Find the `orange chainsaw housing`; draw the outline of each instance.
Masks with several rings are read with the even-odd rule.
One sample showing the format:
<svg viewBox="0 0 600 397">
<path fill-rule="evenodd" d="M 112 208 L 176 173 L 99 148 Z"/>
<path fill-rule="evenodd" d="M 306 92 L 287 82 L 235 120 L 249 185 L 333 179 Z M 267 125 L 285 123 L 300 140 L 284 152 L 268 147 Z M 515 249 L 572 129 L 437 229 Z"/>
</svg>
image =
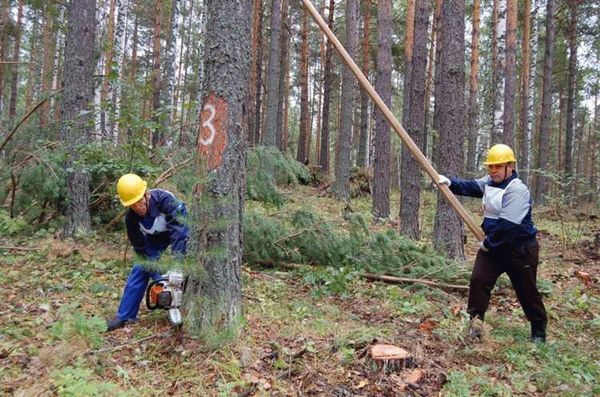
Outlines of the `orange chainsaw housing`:
<svg viewBox="0 0 600 397">
<path fill-rule="evenodd" d="M 160 284 L 156 284 L 151 287 L 151 288 L 149 292 L 149 298 L 150 304 L 155 307 L 158 303 L 158 299 L 160 294 L 164 289 L 164 287 Z"/>
</svg>

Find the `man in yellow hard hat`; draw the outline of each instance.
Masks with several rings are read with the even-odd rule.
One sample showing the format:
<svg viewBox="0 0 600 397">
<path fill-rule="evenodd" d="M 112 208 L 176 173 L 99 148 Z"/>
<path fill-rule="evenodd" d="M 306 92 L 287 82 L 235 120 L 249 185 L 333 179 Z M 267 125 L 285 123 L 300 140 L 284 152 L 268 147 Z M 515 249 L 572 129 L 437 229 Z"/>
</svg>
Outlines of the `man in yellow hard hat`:
<svg viewBox="0 0 600 397">
<path fill-rule="evenodd" d="M 483 198 L 484 217 L 482 227 L 487 237 L 480 243 L 471 277 L 467 311 L 473 319 L 483 320 L 488 307 L 491 293 L 499 276 L 503 273 L 507 273 L 515 290 L 519 301 L 531 325 L 531 342 L 545 342 L 546 334 L 547 314 L 536 284 L 539 248 L 536 236 L 537 231 L 532 220 L 530 194 L 528 188 L 519 178 L 515 168 L 516 161 L 512 148 L 503 144 L 496 144 L 489 149 L 485 163 L 488 169 L 488 175 L 480 179 L 466 180 L 441 176 L 438 183 L 447 185 L 454 194 Z M 480 339 L 480 328 L 470 327 L 469 336 Z"/>
<path fill-rule="evenodd" d="M 189 230 L 183 219 L 188 215 L 185 204 L 168 191 L 163 189 L 147 189 L 147 182 L 135 174 L 126 174 L 121 177 L 117 184 L 117 190 L 122 205 L 128 208 L 125 219 L 128 238 L 131 243 L 136 254 L 147 260 L 156 260 L 170 245 L 172 252 L 176 255 L 185 255 Z M 151 271 L 139 264 L 135 264 L 132 269 L 127 281 L 117 314 L 114 318 L 107 321 L 107 330 L 111 331 L 123 327 L 127 322 L 136 320 L 140 305 L 150 278 L 155 280 L 161 277 L 159 273 Z"/>
</svg>

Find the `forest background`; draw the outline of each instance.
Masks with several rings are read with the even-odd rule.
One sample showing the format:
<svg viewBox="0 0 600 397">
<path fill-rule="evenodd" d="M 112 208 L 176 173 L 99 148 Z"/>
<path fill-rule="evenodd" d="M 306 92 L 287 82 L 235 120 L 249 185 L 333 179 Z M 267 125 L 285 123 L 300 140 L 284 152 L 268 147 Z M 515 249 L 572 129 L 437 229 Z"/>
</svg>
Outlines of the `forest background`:
<svg viewBox="0 0 600 397">
<path fill-rule="evenodd" d="M 140 393 L 145 390 L 216 394 L 424 394 L 555 394 L 592 395 L 599 392 L 593 380 L 599 378 L 597 337 L 600 327 L 598 290 L 600 133 L 598 123 L 600 5 L 592 1 L 493 0 L 317 1 L 314 5 L 437 171 L 449 176 L 481 176 L 486 148 L 500 141 L 515 148 L 520 176 L 530 186 L 543 247 L 541 284 L 557 327 L 550 331 L 555 341 L 541 348 L 524 345 L 523 320 L 508 282 L 500 283 L 488 344 L 474 347 L 463 344 L 465 286 L 475 243 L 399 141 L 298 0 L 204 2 L 199 0 L 91 0 L 71 1 L 1 0 L 0 15 L 0 225 L 1 279 L 9 290 L 0 338 L 4 393 Z M 123 238 L 122 210 L 114 191 L 115 180 L 126 172 L 137 172 L 155 186 L 174 190 L 191 207 L 192 253 L 184 267 L 196 280 L 184 334 L 168 331 L 165 319 L 155 314 L 114 337 L 101 334 L 102 318 L 110 315 L 133 257 Z M 396 372 L 379 371 L 360 354 L 378 339 L 408 348 L 413 362 Z M 401 287 L 367 283 L 383 274 L 412 280 Z M 477 202 L 463 202 L 475 220 L 480 216 Z"/>
</svg>

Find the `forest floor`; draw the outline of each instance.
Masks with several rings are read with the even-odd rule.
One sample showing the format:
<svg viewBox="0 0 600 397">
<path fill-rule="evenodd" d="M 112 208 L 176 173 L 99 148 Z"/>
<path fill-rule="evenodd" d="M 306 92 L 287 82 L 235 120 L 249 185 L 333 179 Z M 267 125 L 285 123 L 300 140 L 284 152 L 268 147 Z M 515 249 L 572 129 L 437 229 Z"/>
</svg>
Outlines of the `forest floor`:
<svg viewBox="0 0 600 397">
<path fill-rule="evenodd" d="M 529 327 L 505 274 L 494 291 L 482 343 L 472 344 L 465 337 L 468 321 L 465 293 L 411 285 L 393 285 L 354 279 L 343 295 L 318 296 L 296 271 L 243 266 L 243 301 L 246 324 L 235 340 L 213 340 L 210 349 L 205 342 L 171 327 L 164 312 L 141 310 L 139 321 L 111 333 L 102 333 L 105 319 L 114 315 L 130 264 L 124 261 L 125 233 L 101 234 L 79 243 L 54 239 L 51 231 L 41 231 L 32 236 L 0 238 L 0 278 L 3 304 L 0 308 L 0 395 L 30 396 L 51 395 L 174 395 L 221 396 L 467 396 L 471 395 L 578 396 L 600 395 L 600 224 L 597 214 L 544 208 L 534 213 L 542 248 L 538 280 L 550 318 L 548 344 L 528 343 Z M 398 368 L 378 368 L 369 359 L 366 348 L 379 341 L 405 348 L 412 357 Z M 341 204 L 326 197 L 319 197 L 312 188 L 300 187 L 290 191 L 288 208 L 300 203 L 341 218 Z M 426 196 L 422 227 L 430 234 L 434 195 Z M 352 209 L 368 214 L 370 206 L 368 199 L 358 199 L 351 202 Z M 475 252 L 476 242 L 470 237 L 466 245 L 468 271 Z M 470 209 L 478 208 L 476 202 L 468 203 Z M 398 227 L 394 222 L 379 227 Z M 391 201 L 398 204 L 398 194 Z"/>
</svg>

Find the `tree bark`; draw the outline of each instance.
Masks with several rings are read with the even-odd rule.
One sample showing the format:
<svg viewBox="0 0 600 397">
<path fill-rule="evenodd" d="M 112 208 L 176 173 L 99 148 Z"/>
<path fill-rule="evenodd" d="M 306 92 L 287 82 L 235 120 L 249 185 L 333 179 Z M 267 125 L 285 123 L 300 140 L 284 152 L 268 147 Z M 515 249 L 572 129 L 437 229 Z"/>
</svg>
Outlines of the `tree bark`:
<svg viewBox="0 0 600 397">
<path fill-rule="evenodd" d="M 515 129 L 515 105 L 514 101 L 516 89 L 516 35 L 517 13 L 517 0 L 507 0 L 506 33 L 506 53 L 505 76 L 504 104 L 503 123 L 503 142 L 514 149 L 515 143 L 514 131 Z"/>
<path fill-rule="evenodd" d="M 162 138 L 159 113 L 161 106 L 160 100 L 161 86 L 161 36 L 162 26 L 163 4 L 163 0 L 155 0 L 153 39 L 153 43 L 152 58 L 153 62 L 152 73 L 152 88 L 153 86 L 152 102 L 153 120 L 155 123 L 155 127 L 152 136 L 152 144 L 153 148 L 157 148 Z"/>
<path fill-rule="evenodd" d="M 307 146 L 310 131 L 309 129 L 310 123 L 308 91 L 308 59 L 309 53 L 308 30 L 308 11 L 303 7 L 302 12 L 301 49 L 300 60 L 300 79 L 299 83 L 300 87 L 300 116 L 299 135 L 296 160 L 304 164 L 308 164 L 308 159 L 309 147 Z"/>
<path fill-rule="evenodd" d="M 494 0 L 494 10 L 495 20 L 494 28 L 495 58 L 493 55 L 493 66 L 494 70 L 493 75 L 493 125 L 491 139 L 491 144 L 501 143 L 504 140 L 503 135 L 504 128 L 503 124 L 504 106 L 505 79 L 506 75 L 506 22 L 507 0 Z"/>
<path fill-rule="evenodd" d="M 281 46 L 280 38 L 281 32 L 281 16 L 282 0 L 273 0 L 271 11 L 271 31 L 269 47 L 268 72 L 267 79 L 267 90 L 266 111 L 264 129 L 262 136 L 262 143 L 266 146 L 277 146 L 277 118 L 279 95 L 279 81 L 281 72 L 280 68 Z"/>
<path fill-rule="evenodd" d="M 253 10 L 251 50 L 252 60 L 250 73 L 248 111 L 248 144 L 253 145 L 258 143 L 256 139 L 259 135 L 255 131 L 257 120 L 260 120 L 260 106 L 257 106 L 259 102 L 258 98 L 261 92 L 260 77 L 262 58 L 262 0 L 253 0 Z"/>
<path fill-rule="evenodd" d="M 411 54 L 411 67 L 406 69 L 411 71 L 410 82 L 410 91 L 408 96 L 409 104 L 405 109 L 409 109 L 409 113 L 405 118 L 408 133 L 418 147 L 422 146 L 425 124 L 425 95 L 429 14 L 429 7 L 428 0 L 416 0 L 414 20 L 414 39 Z M 421 175 L 420 167 L 417 161 L 411 154 L 406 145 L 402 145 L 402 150 L 400 184 L 400 233 L 412 239 L 418 240 L 420 236 L 419 214 L 421 185 L 420 187 Z"/>
<path fill-rule="evenodd" d="M 369 122 L 369 98 L 367 92 L 364 90 L 360 90 L 360 128 L 357 159 L 356 164 L 360 167 L 366 167 L 369 163 L 368 154 L 369 136 L 368 132 Z M 362 73 L 369 79 L 369 64 L 370 58 L 369 54 L 370 46 L 370 26 L 371 0 L 365 0 L 364 4 L 363 27 L 362 58 L 363 63 L 362 68 Z"/>
<path fill-rule="evenodd" d="M 390 165 L 390 126 L 384 116 L 379 109 L 375 109 L 375 137 L 373 195 L 373 206 L 372 211 L 375 221 L 389 218 Z M 378 39 L 377 66 L 376 89 L 387 106 L 391 108 L 391 71 L 392 61 L 391 46 L 392 24 L 392 9 L 391 0 L 378 0 Z"/>
<path fill-rule="evenodd" d="M 328 40 L 325 52 L 323 101 L 322 106 L 320 149 L 320 155 L 319 159 L 320 171 L 323 175 L 328 175 L 329 171 L 330 156 L 329 151 L 329 124 L 332 88 L 333 84 L 332 58 L 333 54 L 333 46 Z M 328 24 L 329 28 L 333 30 L 335 0 L 330 0 L 329 5 L 329 9 Z"/>
<path fill-rule="evenodd" d="M 336 165 L 335 181 L 332 187 L 333 194 L 339 199 L 348 201 L 350 197 L 350 186 L 349 188 L 353 129 L 354 99 L 356 88 L 355 78 L 350 68 L 343 64 L 342 69 L 342 89 L 340 102 L 341 108 L 340 120 L 339 147 L 340 148 Z M 345 48 L 351 58 L 355 57 L 358 45 L 358 24 L 359 4 L 358 0 L 347 0 L 346 5 L 346 33 Z"/>
<path fill-rule="evenodd" d="M 286 133 L 284 130 L 284 114 L 286 109 L 285 102 L 288 97 L 286 93 L 286 81 L 289 71 L 289 56 L 288 52 L 289 46 L 289 36 L 288 32 L 289 24 L 289 0 L 282 0 L 282 13 L 281 11 L 282 28 L 280 34 L 280 59 L 279 57 L 280 65 L 279 70 L 280 70 L 278 86 L 277 111 L 276 138 L 276 145 L 279 149 L 281 151 L 285 153 L 284 142 L 284 136 Z"/>
<path fill-rule="evenodd" d="M 12 60 L 19 63 L 20 55 L 20 51 L 22 28 L 23 9 L 25 1 L 23 0 L 19 0 L 17 15 L 17 20 L 15 28 L 15 33 L 13 55 Z M 15 66 L 12 74 L 11 89 L 11 93 L 9 105 L 9 118 L 11 119 L 11 123 L 14 123 L 14 119 L 16 116 L 16 107 L 18 86 L 19 74 L 19 67 Z"/>
<path fill-rule="evenodd" d="M 567 33 L 569 53 L 568 71 L 567 78 L 567 99 L 564 158 L 564 171 L 567 182 L 573 175 L 574 168 L 573 161 L 574 127 L 577 85 L 577 0 L 569 0 L 568 2 L 570 13 L 570 18 Z"/>
<path fill-rule="evenodd" d="M 10 20 L 10 0 L 3 0 L 2 8 L 2 12 L 0 16 L 0 60 L 5 60 L 6 58 L 8 43 L 8 34 L 9 30 L 8 28 Z M 5 64 L 0 63 L 0 114 L 2 114 L 4 107 L 4 86 L 5 68 Z"/>
<path fill-rule="evenodd" d="M 52 73 L 54 64 L 55 38 L 54 19 L 50 10 L 51 4 L 45 4 L 44 13 L 43 44 L 43 60 L 41 80 L 41 95 L 48 95 L 52 85 Z M 47 116 L 50 106 L 50 101 L 46 101 L 39 111 L 39 127 L 43 129 L 47 127 Z"/>
<path fill-rule="evenodd" d="M 114 21 L 116 5 L 116 0 L 110 0 L 109 11 L 107 25 L 107 35 L 104 47 L 105 54 L 104 55 L 105 60 L 103 73 L 104 75 L 102 81 L 100 92 L 100 128 L 103 138 L 106 139 L 108 135 L 106 125 L 107 121 L 106 116 L 108 105 L 107 101 L 110 93 L 109 90 L 111 88 L 110 79 L 112 70 L 115 30 Z"/>
<path fill-rule="evenodd" d="M 186 300 L 192 331 L 208 334 L 216 331 L 236 331 L 242 322 L 242 306 L 241 271 L 243 244 L 242 225 L 245 190 L 245 137 L 248 129 L 244 113 L 244 103 L 247 98 L 251 53 L 251 0 L 208 0 L 206 4 L 208 17 L 206 42 L 204 94 L 197 150 L 207 155 L 208 160 L 198 164 L 199 173 L 209 174 L 207 180 L 195 188 L 192 216 L 192 232 L 190 244 L 190 253 L 198 262 L 200 268 L 197 273 L 190 275 Z M 201 164 L 208 166 L 208 171 L 202 171 Z"/>
<path fill-rule="evenodd" d="M 531 58 L 530 50 L 531 36 L 531 0 L 524 0 L 523 19 L 522 59 L 521 82 L 520 132 L 518 158 L 519 162 L 520 178 L 527 184 L 529 165 L 528 158 L 530 149 L 529 144 L 530 127 L 529 122 L 530 88 Z"/>
<path fill-rule="evenodd" d="M 72 0 L 67 6 L 67 18 L 68 22 L 65 45 L 64 86 L 61 116 L 61 139 L 67 147 L 68 157 L 66 161 L 67 187 L 69 202 L 67 210 L 67 223 L 64 230 L 65 237 L 81 234 L 89 234 L 91 230 L 89 203 L 90 194 L 89 187 L 89 174 L 77 165 L 80 149 L 88 142 L 91 131 L 90 121 L 93 119 L 90 110 L 94 93 L 93 79 L 94 67 L 94 45 L 96 21 L 95 15 L 96 9 L 96 0 Z"/>
<path fill-rule="evenodd" d="M 554 15 L 554 0 L 547 0 L 546 13 L 546 31 L 544 57 L 542 92 L 542 102 L 541 117 L 538 138 L 538 154 L 536 168 L 540 171 L 536 174 L 535 195 L 535 202 L 539 204 L 543 204 L 548 190 L 548 179 L 545 173 L 547 170 L 549 160 L 551 127 L 552 85 L 552 75 L 553 67 L 555 26 Z"/>
<path fill-rule="evenodd" d="M 474 177 L 476 173 L 476 147 L 479 123 L 478 89 L 479 81 L 479 44 L 480 22 L 480 0 L 473 0 L 472 32 L 471 43 L 470 69 L 469 88 L 468 115 L 467 154 L 466 166 L 469 177 Z"/>
<path fill-rule="evenodd" d="M 440 101 L 443 105 L 440 110 L 439 118 L 440 122 L 438 160 L 438 169 L 447 175 L 457 175 L 461 173 L 463 168 L 463 135 L 465 120 L 464 79 L 464 53 L 465 5 L 464 0 L 445 0 L 442 7 L 441 27 L 443 31 L 442 40 L 442 51 L 440 63 Z M 434 244 L 437 249 L 452 258 L 464 258 L 462 225 L 459 218 L 446 201 L 438 193 L 437 207 L 433 234 Z"/>
</svg>

